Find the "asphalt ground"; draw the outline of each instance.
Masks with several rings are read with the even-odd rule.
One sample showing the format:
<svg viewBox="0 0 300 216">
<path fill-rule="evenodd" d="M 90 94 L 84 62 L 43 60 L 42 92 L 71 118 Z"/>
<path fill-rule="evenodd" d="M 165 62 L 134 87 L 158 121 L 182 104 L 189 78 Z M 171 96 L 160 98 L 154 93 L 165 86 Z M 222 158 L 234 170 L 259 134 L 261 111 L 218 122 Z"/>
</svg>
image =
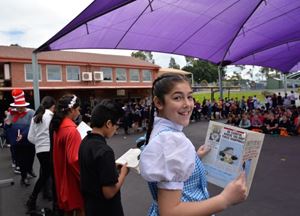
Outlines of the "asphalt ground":
<svg viewBox="0 0 300 216">
<path fill-rule="evenodd" d="M 233 206 L 218 215 L 223 216 L 295 216 L 300 215 L 300 137 L 275 137 L 266 135 L 249 196 L 247 200 L 241 204 Z M 21 216 L 26 215 L 25 203 L 33 188 L 33 184 L 36 179 L 31 179 L 31 186 L 26 188 L 19 186 L 20 176 L 14 174 L 11 166 L 9 148 L 0 149 L 0 179 L 11 178 L 15 179 L 15 185 L 11 186 L 7 184 L 0 185 L 0 216 Z M 142 216 L 146 215 L 151 202 L 151 197 L 145 182 L 140 176 L 131 170 L 121 191 L 124 211 L 126 216 Z M 120 156 L 131 147 L 135 147 L 135 140 L 143 134 L 129 134 L 125 139 L 121 128 L 118 134 L 108 140 L 109 145 L 114 149 L 116 157 Z M 208 122 L 205 121 L 195 123 L 191 123 L 184 131 L 194 144 L 196 148 L 204 143 Z M 219 193 L 222 189 L 210 184 L 208 187 L 211 197 Z M 51 207 L 51 202 L 43 200 L 41 194 L 37 203 L 39 207 Z M 37 174 L 39 165 L 36 158 L 34 168 Z"/>
</svg>

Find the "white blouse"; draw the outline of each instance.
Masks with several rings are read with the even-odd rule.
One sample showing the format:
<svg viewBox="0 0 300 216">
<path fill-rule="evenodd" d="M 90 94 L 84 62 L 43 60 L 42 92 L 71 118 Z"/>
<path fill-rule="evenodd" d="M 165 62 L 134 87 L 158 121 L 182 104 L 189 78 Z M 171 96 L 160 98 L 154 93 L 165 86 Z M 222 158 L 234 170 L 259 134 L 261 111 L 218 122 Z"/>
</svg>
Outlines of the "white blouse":
<svg viewBox="0 0 300 216">
<path fill-rule="evenodd" d="M 53 116 L 53 112 L 51 110 L 47 109 L 46 109 L 44 115 L 43 113 L 42 122 L 38 123 L 35 123 L 34 121 L 34 117 L 32 118 L 31 123 L 28 134 L 28 140 L 35 145 L 36 153 L 45 152 L 49 152 L 50 150 L 50 143 L 49 126 Z"/>
<path fill-rule="evenodd" d="M 149 142 L 141 154 L 140 159 L 140 169 L 142 177 L 149 182 L 158 182 L 158 188 L 174 190 L 183 190 L 184 182 L 189 178 L 193 171 L 195 166 L 195 159 L 196 155 L 195 148 L 189 139 L 182 133 L 183 126 L 174 123 L 166 119 L 158 117 L 155 117 L 153 130 L 152 130 Z"/>
</svg>

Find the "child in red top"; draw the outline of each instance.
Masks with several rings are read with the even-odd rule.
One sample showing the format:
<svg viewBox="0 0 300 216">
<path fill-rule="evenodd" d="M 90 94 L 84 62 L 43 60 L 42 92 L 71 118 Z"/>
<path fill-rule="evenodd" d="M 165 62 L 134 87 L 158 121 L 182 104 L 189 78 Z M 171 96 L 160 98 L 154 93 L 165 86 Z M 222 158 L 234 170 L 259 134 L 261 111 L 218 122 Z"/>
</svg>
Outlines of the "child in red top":
<svg viewBox="0 0 300 216">
<path fill-rule="evenodd" d="M 58 101 L 56 113 L 54 115 L 50 125 L 50 130 L 53 135 L 52 139 L 53 165 L 54 176 L 57 202 L 59 208 L 64 211 L 65 215 L 74 215 L 75 211 L 77 216 L 83 216 L 83 199 L 80 190 L 80 179 L 78 155 L 81 138 L 80 134 L 76 128 L 77 126 L 74 121 L 80 114 L 79 108 L 80 110 L 79 99 L 74 95 L 65 95 Z"/>
</svg>

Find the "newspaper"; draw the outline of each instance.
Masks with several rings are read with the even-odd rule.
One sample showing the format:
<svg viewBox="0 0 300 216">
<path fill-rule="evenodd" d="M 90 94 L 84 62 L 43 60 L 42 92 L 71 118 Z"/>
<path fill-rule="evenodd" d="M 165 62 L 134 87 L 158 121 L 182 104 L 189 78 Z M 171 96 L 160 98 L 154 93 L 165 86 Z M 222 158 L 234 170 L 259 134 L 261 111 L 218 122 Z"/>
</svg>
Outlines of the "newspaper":
<svg viewBox="0 0 300 216">
<path fill-rule="evenodd" d="M 247 130 L 217 122 L 210 121 L 205 142 L 205 145 L 209 146 L 211 150 L 202 160 L 207 172 L 207 181 L 221 187 L 225 187 L 229 182 L 233 180 L 244 170 L 246 174 L 247 187 L 249 193 L 252 182 L 262 146 L 264 138 L 264 134 L 251 131 L 252 130 Z"/>
</svg>

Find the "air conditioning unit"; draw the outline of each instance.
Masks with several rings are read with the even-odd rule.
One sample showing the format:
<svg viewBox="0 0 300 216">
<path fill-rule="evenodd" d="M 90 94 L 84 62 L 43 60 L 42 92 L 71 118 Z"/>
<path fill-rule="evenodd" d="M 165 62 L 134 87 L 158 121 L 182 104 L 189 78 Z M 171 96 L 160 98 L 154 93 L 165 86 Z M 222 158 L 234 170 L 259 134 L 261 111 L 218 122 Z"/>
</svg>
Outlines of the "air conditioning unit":
<svg viewBox="0 0 300 216">
<path fill-rule="evenodd" d="M 94 71 L 94 75 L 93 73 L 94 77 L 94 80 L 97 81 L 102 81 L 103 79 L 103 72 L 101 71 Z"/>
<path fill-rule="evenodd" d="M 82 72 L 82 81 L 92 81 L 92 72 Z"/>
</svg>

